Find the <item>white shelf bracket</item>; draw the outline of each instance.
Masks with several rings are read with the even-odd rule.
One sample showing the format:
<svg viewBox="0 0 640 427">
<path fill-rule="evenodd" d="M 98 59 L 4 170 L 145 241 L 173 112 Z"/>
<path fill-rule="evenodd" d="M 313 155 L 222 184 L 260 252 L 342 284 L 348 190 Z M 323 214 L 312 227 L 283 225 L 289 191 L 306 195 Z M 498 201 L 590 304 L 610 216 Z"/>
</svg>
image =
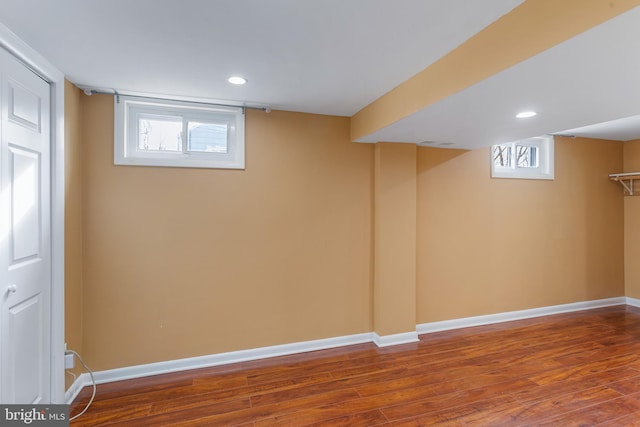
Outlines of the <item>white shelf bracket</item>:
<svg viewBox="0 0 640 427">
<path fill-rule="evenodd" d="M 610 180 L 619 182 L 623 186 L 625 196 L 631 196 L 640 195 L 640 193 L 635 193 L 634 184 L 634 180 L 640 180 L 640 172 L 635 172 L 631 173 L 610 174 L 609 177 Z"/>
</svg>

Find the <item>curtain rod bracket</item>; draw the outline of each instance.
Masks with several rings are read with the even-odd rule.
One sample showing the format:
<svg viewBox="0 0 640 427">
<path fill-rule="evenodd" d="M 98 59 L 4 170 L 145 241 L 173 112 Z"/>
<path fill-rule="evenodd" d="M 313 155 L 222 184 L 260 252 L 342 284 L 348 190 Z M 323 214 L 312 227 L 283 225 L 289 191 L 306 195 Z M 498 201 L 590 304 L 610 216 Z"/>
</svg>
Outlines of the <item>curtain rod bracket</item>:
<svg viewBox="0 0 640 427">
<path fill-rule="evenodd" d="M 270 113 L 272 110 L 270 106 L 246 105 L 229 104 L 212 102 L 189 100 L 177 98 L 157 96 L 154 96 L 131 94 L 126 93 L 121 96 L 128 96 L 158 100 L 169 100 L 173 101 L 186 102 L 211 106 L 227 107 L 241 109 L 242 113 L 245 114 L 247 109 L 260 110 L 266 113 Z M 117 104 L 119 104 L 121 95 L 116 89 L 99 89 L 83 86 L 77 86 L 88 96 L 95 94 L 109 94 L 114 96 Z"/>
</svg>

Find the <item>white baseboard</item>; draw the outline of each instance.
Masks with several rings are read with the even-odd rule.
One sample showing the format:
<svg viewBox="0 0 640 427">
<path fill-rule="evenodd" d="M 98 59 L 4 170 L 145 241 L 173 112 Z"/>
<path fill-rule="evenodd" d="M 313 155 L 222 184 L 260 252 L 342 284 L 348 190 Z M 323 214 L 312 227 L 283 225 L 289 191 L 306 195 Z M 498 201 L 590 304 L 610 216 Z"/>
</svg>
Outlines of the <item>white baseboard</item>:
<svg viewBox="0 0 640 427">
<path fill-rule="evenodd" d="M 372 332 L 353 335 L 301 342 L 231 352 L 139 365 L 102 371 L 94 372 L 95 384 L 100 384 L 155 375 L 243 362 L 274 357 L 308 352 L 371 342 L 373 341 Z M 91 385 L 89 374 L 81 374 L 65 394 L 65 399 L 68 403 L 72 402 L 84 386 Z"/>
<path fill-rule="evenodd" d="M 627 304 L 628 298 L 622 297 L 612 298 L 559 305 L 531 309 L 501 313 L 456 319 L 426 323 L 417 325 L 417 330 L 418 334 L 424 334 L 455 329 L 498 323 L 550 315 L 604 307 Z"/>
<path fill-rule="evenodd" d="M 640 299 L 630 298 L 632 297 L 626 297 L 626 304 L 631 306 L 640 308 Z"/>
<path fill-rule="evenodd" d="M 502 313 L 427 323 L 417 325 L 416 332 L 411 332 L 381 336 L 374 332 L 273 346 L 217 354 L 127 367 L 95 372 L 94 377 L 97 384 L 188 370 L 294 354 L 371 342 L 381 347 L 417 342 L 419 334 L 497 323 L 569 312 L 625 304 L 640 307 L 640 300 L 631 298 L 620 297 L 612 298 Z M 65 393 L 65 401 L 70 405 L 84 387 L 92 384 L 88 374 L 82 373 Z"/>
<path fill-rule="evenodd" d="M 87 373 L 83 373 L 77 377 L 72 385 L 66 390 L 64 399 L 66 404 L 71 404 L 85 386 L 91 385 L 91 381 L 90 377 Z"/>
<path fill-rule="evenodd" d="M 385 335 L 381 336 L 374 332 L 373 334 L 373 342 L 379 347 L 384 347 L 397 345 L 402 344 L 415 342 L 419 341 L 418 333 L 417 332 L 397 333 L 399 334 Z"/>
</svg>

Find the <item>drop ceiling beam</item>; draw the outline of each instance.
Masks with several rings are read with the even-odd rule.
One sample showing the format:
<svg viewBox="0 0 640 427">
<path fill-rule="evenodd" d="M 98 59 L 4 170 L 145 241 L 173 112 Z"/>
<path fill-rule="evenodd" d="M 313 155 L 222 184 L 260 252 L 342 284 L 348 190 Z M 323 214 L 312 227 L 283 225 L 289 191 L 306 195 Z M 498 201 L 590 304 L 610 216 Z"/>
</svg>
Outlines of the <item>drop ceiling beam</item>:
<svg viewBox="0 0 640 427">
<path fill-rule="evenodd" d="M 430 66 L 362 109 L 351 118 L 351 139 L 357 141 L 399 120 L 409 116 L 429 106 L 529 58 L 640 5 L 640 0 L 527 0 Z"/>
</svg>

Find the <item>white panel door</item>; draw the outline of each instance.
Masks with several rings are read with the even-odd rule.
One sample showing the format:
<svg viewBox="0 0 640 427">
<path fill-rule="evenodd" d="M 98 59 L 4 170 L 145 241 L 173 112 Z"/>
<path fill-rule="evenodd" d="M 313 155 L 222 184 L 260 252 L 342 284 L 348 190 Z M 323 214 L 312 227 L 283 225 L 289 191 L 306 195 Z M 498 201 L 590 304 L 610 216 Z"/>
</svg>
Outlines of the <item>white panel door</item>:
<svg viewBox="0 0 640 427">
<path fill-rule="evenodd" d="M 48 84 L 5 51 L 0 49 L 0 140 L 0 383 L 0 402 L 25 404 L 46 403 L 50 401 L 51 347 L 50 307 L 51 293 L 51 258 L 50 143 L 50 88 Z"/>
</svg>

